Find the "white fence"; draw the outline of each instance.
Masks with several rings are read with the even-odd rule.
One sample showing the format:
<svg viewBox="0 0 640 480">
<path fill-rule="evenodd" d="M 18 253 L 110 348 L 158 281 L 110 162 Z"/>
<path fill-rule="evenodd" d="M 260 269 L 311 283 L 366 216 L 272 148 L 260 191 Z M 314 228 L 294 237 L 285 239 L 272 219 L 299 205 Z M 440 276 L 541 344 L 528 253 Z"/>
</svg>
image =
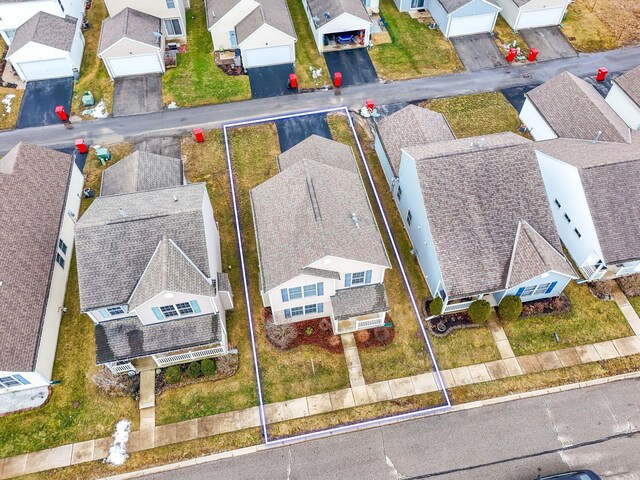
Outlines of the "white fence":
<svg viewBox="0 0 640 480">
<path fill-rule="evenodd" d="M 457 303 L 451 304 L 447 304 L 444 309 L 443 313 L 449 313 L 467 310 L 469 307 L 473 302 L 474 301 L 468 301 L 466 302 Z"/>
<path fill-rule="evenodd" d="M 358 321 L 356 323 L 356 330 L 366 329 L 375 327 L 383 325 L 384 321 L 384 318 L 378 318 L 374 319 Z"/>
<path fill-rule="evenodd" d="M 225 353 L 224 347 L 221 346 L 213 348 L 178 354 L 161 357 L 153 357 L 159 367 L 163 367 L 172 364 L 183 363 L 204 358 L 211 357 Z"/>
<path fill-rule="evenodd" d="M 601 278 L 606 274 L 607 270 L 604 268 L 598 269 L 588 265 L 583 265 L 580 269 L 585 277 L 590 280 L 597 280 Z"/>
<path fill-rule="evenodd" d="M 131 371 L 135 371 L 135 369 L 131 362 L 128 362 L 124 364 L 114 364 L 116 363 L 106 364 L 106 365 L 111 371 L 112 373 L 116 374 L 123 373 Z"/>
</svg>

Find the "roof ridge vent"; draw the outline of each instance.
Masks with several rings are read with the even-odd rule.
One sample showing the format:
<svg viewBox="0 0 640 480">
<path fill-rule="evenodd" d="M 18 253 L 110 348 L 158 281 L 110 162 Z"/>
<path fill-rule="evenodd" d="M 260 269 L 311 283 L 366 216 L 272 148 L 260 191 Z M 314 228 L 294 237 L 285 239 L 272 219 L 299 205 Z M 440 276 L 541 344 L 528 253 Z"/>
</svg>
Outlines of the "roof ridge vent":
<svg viewBox="0 0 640 480">
<path fill-rule="evenodd" d="M 312 206 L 314 217 L 317 222 L 322 220 L 321 214 L 318 203 L 314 185 L 311 177 L 308 173 L 305 175 L 308 192 Z"/>
</svg>

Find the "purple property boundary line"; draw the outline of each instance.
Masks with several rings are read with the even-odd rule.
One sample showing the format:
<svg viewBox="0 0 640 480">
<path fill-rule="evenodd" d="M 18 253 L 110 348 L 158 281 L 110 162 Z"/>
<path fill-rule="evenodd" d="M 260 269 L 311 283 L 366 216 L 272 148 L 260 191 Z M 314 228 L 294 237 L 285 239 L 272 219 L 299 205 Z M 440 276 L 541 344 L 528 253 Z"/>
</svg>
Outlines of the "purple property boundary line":
<svg viewBox="0 0 640 480">
<path fill-rule="evenodd" d="M 258 394 L 260 423 L 265 445 L 278 445 L 352 431 L 365 427 L 377 426 L 401 420 L 425 415 L 447 410 L 452 406 L 440 369 L 424 326 L 401 258 L 384 210 L 368 164 L 358 137 L 350 112 L 346 106 L 339 106 L 330 108 L 304 111 L 286 115 L 267 117 L 260 117 L 244 121 L 222 125 L 230 187 L 231 192 L 236 235 L 239 253 L 249 329 Z M 346 117 L 367 175 L 371 187 L 396 259 L 425 343 L 429 352 L 430 358 L 435 370 L 436 382 L 445 399 L 444 405 L 370 420 L 287 437 L 270 440 L 268 429 L 259 364 L 258 352 L 255 336 L 246 266 L 243 249 L 242 235 L 229 139 L 228 129 L 238 127 L 321 113 L 343 113 Z"/>
</svg>

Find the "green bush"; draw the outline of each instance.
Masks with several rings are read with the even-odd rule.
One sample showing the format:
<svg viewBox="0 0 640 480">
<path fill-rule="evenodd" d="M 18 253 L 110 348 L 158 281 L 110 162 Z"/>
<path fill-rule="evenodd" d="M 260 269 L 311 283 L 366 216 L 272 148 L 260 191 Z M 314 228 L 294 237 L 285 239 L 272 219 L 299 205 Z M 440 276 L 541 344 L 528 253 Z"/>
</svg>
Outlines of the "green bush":
<svg viewBox="0 0 640 480">
<path fill-rule="evenodd" d="M 187 375 L 191 378 L 194 379 L 198 377 L 201 373 L 201 368 L 200 363 L 196 362 L 191 362 L 188 366 L 186 370 Z"/>
<path fill-rule="evenodd" d="M 179 366 L 175 365 L 169 367 L 165 369 L 164 374 L 164 378 L 168 384 L 175 384 L 181 381 L 182 377 L 182 372 Z"/>
<path fill-rule="evenodd" d="M 429 304 L 429 312 L 431 316 L 437 316 L 441 314 L 443 306 L 443 302 L 442 298 L 438 297 L 435 297 Z"/>
<path fill-rule="evenodd" d="M 217 367 L 215 360 L 209 358 L 207 359 L 203 359 L 201 362 L 201 371 L 204 376 L 212 376 L 216 373 Z"/>
<path fill-rule="evenodd" d="M 520 315 L 522 311 L 523 307 L 521 298 L 518 296 L 505 296 L 502 300 L 498 308 L 498 313 L 500 318 L 505 321 L 511 321 L 517 319 Z"/>
<path fill-rule="evenodd" d="M 470 306 L 468 310 L 468 314 L 473 323 L 480 324 L 484 324 L 487 320 L 490 314 L 491 308 L 490 304 L 484 300 L 475 300 Z"/>
</svg>

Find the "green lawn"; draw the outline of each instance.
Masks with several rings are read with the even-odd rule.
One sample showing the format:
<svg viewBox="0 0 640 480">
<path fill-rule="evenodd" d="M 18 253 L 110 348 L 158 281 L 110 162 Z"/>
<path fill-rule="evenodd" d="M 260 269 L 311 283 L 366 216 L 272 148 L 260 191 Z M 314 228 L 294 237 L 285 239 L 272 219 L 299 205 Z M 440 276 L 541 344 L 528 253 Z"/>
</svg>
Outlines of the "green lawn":
<svg viewBox="0 0 640 480">
<path fill-rule="evenodd" d="M 518 117 L 518 113 L 507 100 L 502 93 L 496 92 L 468 95 L 431 100 L 422 104 L 422 106 L 444 114 L 457 138 L 477 136 L 510 131 L 517 133 L 521 123 Z"/>
<path fill-rule="evenodd" d="M 206 27 L 206 16 L 204 6 L 204 0 L 191 0 L 191 7 L 186 13 L 187 20 L 188 52 L 178 55 L 178 66 L 168 70 L 163 77 L 163 96 L 165 104 L 175 101 L 179 107 L 187 107 L 243 100 L 251 98 L 248 78 L 246 75 L 236 76 L 228 76 L 216 66 L 213 53 L 213 46 L 211 36 Z"/>
<path fill-rule="evenodd" d="M 0 130 L 10 129 L 14 129 L 16 125 L 20 109 L 20 107 L 24 90 L 20 90 L 13 88 L 0 87 L 0 100 L 3 100 L 8 95 L 16 95 L 11 101 L 11 112 L 7 112 L 6 106 L 2 104 L 0 106 Z"/>
<path fill-rule="evenodd" d="M 515 321 L 504 323 L 504 329 L 516 356 L 524 355 L 582 345 L 629 336 L 634 334 L 615 302 L 599 300 L 591 294 L 588 286 L 572 282 L 566 287 L 565 292 L 572 304 L 571 310 L 564 314 L 521 318 Z M 558 333 L 561 342 L 556 343 L 554 337 L 554 332 Z"/>
<path fill-rule="evenodd" d="M 440 369 L 449 369 L 492 361 L 500 359 L 500 355 L 492 335 L 488 328 L 483 327 L 454 330 L 445 337 L 431 337 Z"/>
<path fill-rule="evenodd" d="M 634 297 L 628 297 L 628 299 L 630 303 L 638 315 L 640 315 L 640 296 L 636 296 Z"/>
<path fill-rule="evenodd" d="M 512 45 L 515 40 L 523 53 L 527 54 L 529 49 L 523 38 L 520 35 L 516 34 L 502 16 L 499 15 L 494 27 L 494 38 L 498 47 L 502 53 L 506 56 L 507 52 L 503 47 L 504 44 L 508 44 Z"/>
<path fill-rule="evenodd" d="M 399 12 L 392 0 L 380 0 L 380 14 L 388 25 L 388 31 L 394 43 L 375 46 L 370 50 L 370 56 L 380 78 L 387 80 L 398 80 L 439 75 L 455 72 L 462 71 L 463 67 L 452 45 L 444 38 L 439 30 L 430 30 L 427 25 L 411 18 L 407 13 Z"/>
</svg>

